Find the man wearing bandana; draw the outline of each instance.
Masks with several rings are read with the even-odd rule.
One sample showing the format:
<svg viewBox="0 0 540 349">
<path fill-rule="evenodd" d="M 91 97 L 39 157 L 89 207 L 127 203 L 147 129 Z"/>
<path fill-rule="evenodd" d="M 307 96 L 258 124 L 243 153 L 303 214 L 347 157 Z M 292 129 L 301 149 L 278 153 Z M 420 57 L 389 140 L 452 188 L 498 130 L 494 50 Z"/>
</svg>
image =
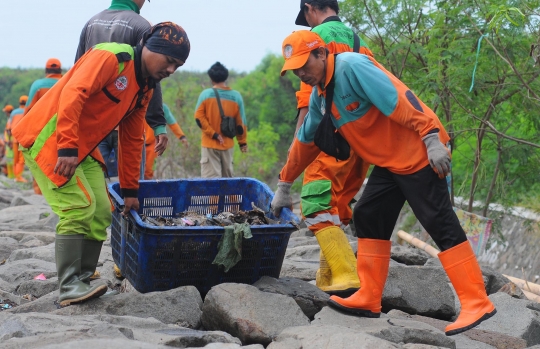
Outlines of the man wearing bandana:
<svg viewBox="0 0 540 349">
<path fill-rule="evenodd" d="M 56 83 L 37 103 L 12 131 L 22 147 L 23 155 L 46 200 L 60 219 L 56 229 L 55 253 L 60 289 L 59 303 L 63 306 L 102 296 L 108 288 L 104 285 L 90 285 L 89 280 L 95 270 L 103 242 L 107 236 L 106 229 L 111 223 L 111 208 L 102 171 L 104 161 L 96 146 L 118 125 L 119 129 L 119 173 L 121 193 L 125 202 L 124 215 L 132 209 L 139 210 L 138 191 L 138 182 L 142 152 L 145 115 L 156 84 L 162 79 L 174 73 L 176 69 L 184 64 L 190 52 L 190 45 L 186 32 L 179 26 L 169 21 L 153 26 L 136 48 L 126 44 L 104 43 L 96 45 L 81 57 L 67 74 Z"/>
<path fill-rule="evenodd" d="M 151 28 L 151 24 L 139 14 L 146 0 L 112 0 L 110 7 L 92 17 L 85 25 L 82 30 L 76 55 L 75 62 L 88 50 L 97 44 L 107 42 L 115 42 L 128 44 L 134 46 L 138 44 L 146 31 Z M 159 157 L 165 150 L 168 142 L 165 126 L 166 120 L 162 106 L 162 96 L 160 84 L 157 85 L 149 105 L 146 117 L 147 122 L 154 132 L 156 144 L 154 150 Z M 118 153 L 118 130 L 113 130 L 100 144 L 99 148 L 106 162 L 114 149 L 116 158 Z M 108 166 L 108 174 L 111 176 L 116 176 L 117 168 L 114 166 Z M 143 157 L 143 165 L 146 159 Z"/>
</svg>

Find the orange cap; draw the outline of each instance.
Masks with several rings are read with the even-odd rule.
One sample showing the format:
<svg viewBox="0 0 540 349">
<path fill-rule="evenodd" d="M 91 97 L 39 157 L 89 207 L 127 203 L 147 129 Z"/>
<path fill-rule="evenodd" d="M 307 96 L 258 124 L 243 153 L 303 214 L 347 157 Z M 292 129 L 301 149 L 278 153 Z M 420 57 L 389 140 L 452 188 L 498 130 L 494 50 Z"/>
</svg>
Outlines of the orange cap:
<svg viewBox="0 0 540 349">
<path fill-rule="evenodd" d="M 46 69 L 59 69 L 61 68 L 61 64 L 59 60 L 55 58 L 50 58 L 46 63 Z"/>
<path fill-rule="evenodd" d="M 11 113 L 14 109 L 14 107 L 13 106 L 8 104 L 9 105 L 6 105 L 3 109 L 4 113 L 5 112 Z"/>
<path fill-rule="evenodd" d="M 23 95 L 21 96 L 20 96 L 19 100 L 19 104 L 26 104 L 26 103 L 28 100 L 28 96 L 24 95 Z"/>
<path fill-rule="evenodd" d="M 282 76 L 289 70 L 297 69 L 303 67 L 306 63 L 311 52 L 312 51 L 320 47 L 326 47 L 325 43 L 318 34 L 307 30 L 302 30 L 294 32 L 285 39 L 282 46 L 283 57 L 285 58 L 285 63 L 282 69 L 281 74 Z"/>
</svg>

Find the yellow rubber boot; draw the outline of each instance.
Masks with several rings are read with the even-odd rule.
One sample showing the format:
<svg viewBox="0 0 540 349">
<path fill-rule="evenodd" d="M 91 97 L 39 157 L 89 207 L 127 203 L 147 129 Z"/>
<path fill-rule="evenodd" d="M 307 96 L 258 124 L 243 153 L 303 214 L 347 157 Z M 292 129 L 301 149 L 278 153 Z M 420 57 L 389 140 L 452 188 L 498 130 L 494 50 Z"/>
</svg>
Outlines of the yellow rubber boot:
<svg viewBox="0 0 540 349">
<path fill-rule="evenodd" d="M 13 164 L 9 163 L 5 166 L 7 166 L 8 178 L 13 179 L 14 177 L 14 171 Z"/>
<path fill-rule="evenodd" d="M 361 287 L 356 269 L 356 260 L 353 251 L 345 234 L 338 226 L 332 226 L 320 230 L 315 235 L 321 248 L 321 251 L 331 271 L 331 284 L 327 286 L 318 286 L 321 290 L 329 294 L 345 296 L 355 292 Z M 318 273 L 322 278 L 322 272 Z"/>
<path fill-rule="evenodd" d="M 331 270 L 323 254 L 321 248 L 320 255 L 320 266 L 316 274 L 316 286 L 323 290 L 323 291 L 332 285 L 332 275 Z"/>
</svg>

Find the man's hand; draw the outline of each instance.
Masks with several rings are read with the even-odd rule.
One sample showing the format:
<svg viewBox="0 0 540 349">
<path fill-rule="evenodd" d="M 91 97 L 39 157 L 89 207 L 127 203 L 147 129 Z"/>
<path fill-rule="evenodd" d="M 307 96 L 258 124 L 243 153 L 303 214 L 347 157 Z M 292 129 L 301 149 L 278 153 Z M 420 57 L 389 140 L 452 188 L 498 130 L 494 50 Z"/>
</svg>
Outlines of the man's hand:
<svg viewBox="0 0 540 349">
<path fill-rule="evenodd" d="M 432 133 L 424 137 L 423 140 L 426 146 L 428 159 L 431 166 L 441 179 L 445 177 L 449 174 L 450 170 L 451 157 L 449 151 L 440 141 L 438 133 Z"/>
<path fill-rule="evenodd" d="M 292 209 L 292 198 L 290 194 L 290 189 L 293 183 L 283 182 L 279 182 L 277 190 L 271 203 L 271 207 L 272 211 L 277 218 L 281 213 L 282 208 L 286 207 Z"/>
<path fill-rule="evenodd" d="M 222 136 L 218 134 L 217 139 L 220 145 L 224 145 L 224 140 Z"/>
<path fill-rule="evenodd" d="M 161 134 L 156 136 L 156 140 L 155 151 L 157 155 L 157 156 L 161 156 L 166 149 L 167 147 L 168 142 L 168 138 L 167 134 Z"/>
<path fill-rule="evenodd" d="M 122 215 L 124 216 L 128 215 L 131 209 L 138 211 L 139 209 L 139 202 L 138 198 L 133 198 L 127 197 L 125 198 L 124 199 L 124 211 L 123 209 Z"/>
<path fill-rule="evenodd" d="M 54 173 L 67 178 L 70 179 L 74 174 L 78 165 L 78 157 L 59 157 L 57 161 L 57 163 L 54 169 Z"/>
<path fill-rule="evenodd" d="M 186 148 L 189 148 L 189 143 L 187 139 L 188 138 L 184 136 L 180 138 L 180 140 Z"/>
<path fill-rule="evenodd" d="M 246 153 L 248 152 L 248 148 L 247 144 L 240 146 L 240 149 L 242 153 Z"/>
</svg>

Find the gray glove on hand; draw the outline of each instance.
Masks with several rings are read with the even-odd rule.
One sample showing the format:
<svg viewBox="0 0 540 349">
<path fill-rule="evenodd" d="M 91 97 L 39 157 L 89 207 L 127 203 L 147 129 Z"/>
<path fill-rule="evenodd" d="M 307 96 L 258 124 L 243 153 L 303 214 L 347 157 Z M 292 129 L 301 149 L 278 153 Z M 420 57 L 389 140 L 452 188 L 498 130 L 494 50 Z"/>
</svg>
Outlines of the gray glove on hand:
<svg viewBox="0 0 540 349">
<path fill-rule="evenodd" d="M 280 215 L 282 208 L 286 207 L 288 208 L 292 208 L 292 198 L 290 194 L 290 189 L 293 183 L 283 182 L 279 182 L 277 190 L 271 203 L 271 207 L 273 214 L 277 217 Z"/>
<path fill-rule="evenodd" d="M 440 141 L 438 133 L 432 133 L 424 137 L 423 140 L 427 148 L 427 154 L 430 165 L 439 176 L 439 178 L 444 178 L 450 171 L 450 166 L 451 158 L 448 150 Z"/>
</svg>

